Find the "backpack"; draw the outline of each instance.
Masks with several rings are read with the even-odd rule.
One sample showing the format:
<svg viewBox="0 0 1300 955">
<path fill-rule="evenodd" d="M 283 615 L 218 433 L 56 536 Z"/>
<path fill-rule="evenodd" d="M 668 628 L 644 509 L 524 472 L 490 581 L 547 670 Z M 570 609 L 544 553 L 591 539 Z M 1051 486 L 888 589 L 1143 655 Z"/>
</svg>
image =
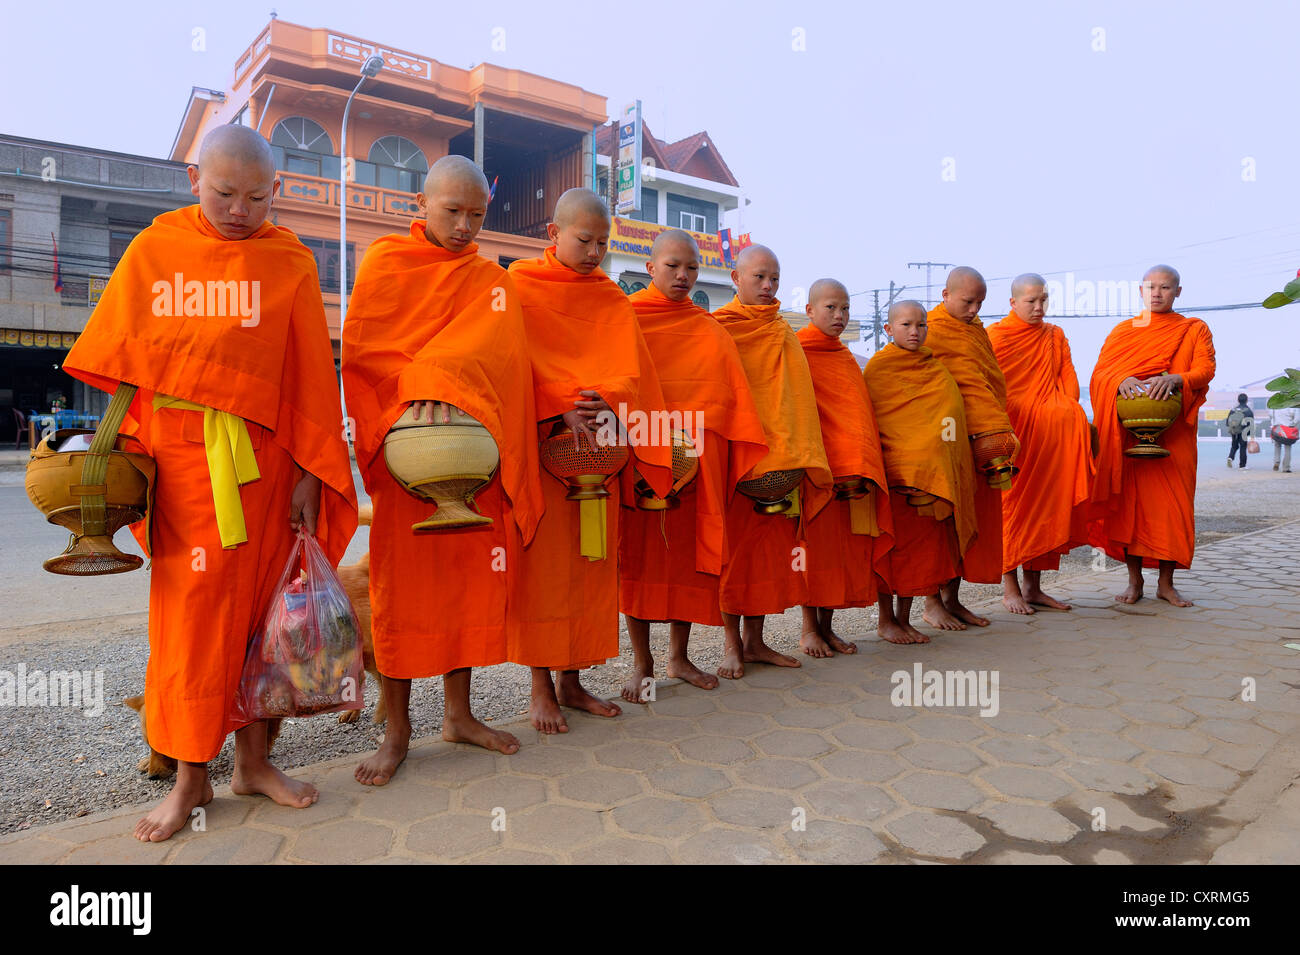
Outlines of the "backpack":
<svg viewBox="0 0 1300 955">
<path fill-rule="evenodd" d="M 1227 427 L 1229 434 L 1236 435 L 1242 433 L 1246 420 L 1246 415 L 1244 409 L 1239 406 L 1231 411 L 1228 415 L 1226 421 Z"/>
</svg>

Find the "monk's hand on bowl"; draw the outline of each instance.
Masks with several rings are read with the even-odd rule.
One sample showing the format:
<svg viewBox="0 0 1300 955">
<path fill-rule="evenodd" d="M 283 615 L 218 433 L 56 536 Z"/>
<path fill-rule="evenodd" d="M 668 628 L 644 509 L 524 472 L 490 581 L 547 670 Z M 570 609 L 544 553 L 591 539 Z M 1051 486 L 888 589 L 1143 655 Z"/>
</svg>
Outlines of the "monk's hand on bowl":
<svg viewBox="0 0 1300 955">
<path fill-rule="evenodd" d="M 1146 393 L 1146 387 L 1142 380 L 1132 376 L 1130 376 L 1120 383 L 1119 388 L 1119 394 L 1126 398 L 1132 398 L 1141 396 Z"/>
<path fill-rule="evenodd" d="M 322 483 L 320 479 L 311 473 L 303 472 L 292 493 L 290 506 L 289 521 L 291 527 L 295 532 L 304 527 L 309 534 L 315 535 Z"/>
<path fill-rule="evenodd" d="M 424 419 L 426 415 L 430 423 L 451 424 L 453 411 L 460 417 L 467 417 L 464 411 L 449 403 L 432 400 L 419 400 L 411 403 L 413 419 L 418 422 Z"/>
<path fill-rule="evenodd" d="M 591 431 L 589 424 L 594 417 L 594 413 L 589 414 L 583 409 L 575 408 L 561 416 L 566 427 L 576 434 L 580 431 L 589 435 Z"/>
<path fill-rule="evenodd" d="M 1165 374 L 1146 379 L 1147 393 L 1153 400 L 1163 400 L 1169 397 L 1181 384 L 1181 377 L 1174 374 Z"/>
</svg>

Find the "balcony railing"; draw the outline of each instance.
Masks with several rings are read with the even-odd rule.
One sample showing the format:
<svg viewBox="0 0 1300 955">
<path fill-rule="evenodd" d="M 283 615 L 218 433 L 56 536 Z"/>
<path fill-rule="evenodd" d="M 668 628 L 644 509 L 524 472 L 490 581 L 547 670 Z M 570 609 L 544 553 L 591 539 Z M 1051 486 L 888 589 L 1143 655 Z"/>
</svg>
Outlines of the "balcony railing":
<svg viewBox="0 0 1300 955">
<path fill-rule="evenodd" d="M 418 213 L 418 205 L 415 194 L 349 182 L 347 189 L 348 210 L 376 212 L 388 215 L 407 217 Z M 280 199 L 288 200 L 337 209 L 339 205 L 339 181 L 304 174 L 279 171 L 281 182 Z"/>
</svg>

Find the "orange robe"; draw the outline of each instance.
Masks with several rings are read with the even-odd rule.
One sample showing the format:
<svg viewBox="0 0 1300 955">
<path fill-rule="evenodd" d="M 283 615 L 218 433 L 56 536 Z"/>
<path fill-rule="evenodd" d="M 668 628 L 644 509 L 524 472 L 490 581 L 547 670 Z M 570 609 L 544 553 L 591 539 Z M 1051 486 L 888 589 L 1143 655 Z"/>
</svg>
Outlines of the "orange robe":
<svg viewBox="0 0 1300 955">
<path fill-rule="evenodd" d="M 1038 571 L 1059 569 L 1060 556 L 1087 542 L 1087 523 L 1092 480 L 1095 470 L 1087 418 L 1079 402 L 1080 391 L 1068 341 L 1061 327 L 1044 321 L 1036 325 L 1025 322 L 1014 312 L 988 328 L 989 337 L 1006 382 L 1008 415 L 1021 446 L 1016 459 L 1020 472 L 1003 496 L 1003 573 L 1022 567 Z"/>
<path fill-rule="evenodd" d="M 916 597 L 935 594 L 940 585 L 955 577 L 961 560 L 976 536 L 974 489 L 977 480 L 970 451 L 964 442 L 967 427 L 962 396 L 955 379 L 927 346 L 911 352 L 891 343 L 872 356 L 864 372 L 879 431 L 893 517 L 894 547 L 889 554 L 887 579 L 895 595 Z M 901 487 L 917 488 L 938 498 L 925 515 L 906 502 L 906 496 L 893 489 Z"/>
<path fill-rule="evenodd" d="M 371 244 L 361 264 L 344 328 L 342 370 L 348 412 L 355 422 L 357 462 L 375 511 L 369 537 L 373 642 L 379 672 L 394 678 L 430 677 L 456 669 L 504 663 L 507 655 L 508 580 L 522 546 L 535 531 L 543 506 L 534 427 L 534 403 L 519 298 L 505 269 L 477 254 L 476 244 L 456 254 L 428 241 L 423 220 L 413 221 L 408 234 L 383 236 Z M 414 400 L 444 400 L 478 419 L 492 435 L 502 459 L 490 483 L 474 497 L 475 508 L 493 524 L 418 533 L 411 526 L 434 512 L 434 505 L 406 491 L 392 476 L 384 460 L 383 442 L 388 430 Z"/>
<path fill-rule="evenodd" d="M 972 437 L 987 433 L 1013 430 L 1007 411 L 1006 383 L 981 320 L 977 317 L 969 323 L 952 318 L 941 301 L 928 315 L 929 328 L 926 344 L 946 367 L 959 386 L 963 397 L 968 435 Z M 978 536 L 963 557 L 959 576 L 972 582 L 999 583 L 1003 572 L 1003 541 L 1002 512 L 1004 492 L 990 486 L 978 470 L 975 485 L 975 508 Z"/>
<path fill-rule="evenodd" d="M 780 612 L 805 600 L 803 574 L 806 558 L 804 525 L 830 501 L 833 482 L 821 439 L 816 400 L 806 358 L 792 329 L 779 313 L 779 302 L 769 306 L 745 305 L 736 298 L 713 314 L 736 343 L 765 432 L 769 451 L 746 478 L 777 470 L 803 468 L 806 474 L 799 489 L 800 516 L 757 514 L 749 497 L 736 493 L 728 507 L 727 531 L 732 550 L 720 584 L 722 612 L 753 616 Z"/>
<path fill-rule="evenodd" d="M 357 509 L 327 326 L 313 257 L 291 231 L 266 223 L 244 240 L 226 240 L 203 218 L 197 205 L 162 214 L 130 244 L 81 336 L 63 362 L 67 373 L 108 392 L 124 381 L 140 387 L 122 432 L 136 435 L 158 464 L 152 527 L 132 527 L 152 558 L 146 708 L 150 744 L 162 753 L 189 762 L 206 762 L 217 755 L 227 734 L 240 726 L 231 715 L 249 637 L 259 626 L 295 539 L 286 517 L 301 468 L 322 479 L 317 537 L 331 562 L 338 563 L 357 525 Z M 249 540 L 224 549 L 217 529 L 212 486 L 204 445 L 202 412 L 171 407 L 153 411 L 154 395 L 169 396 L 239 416 L 246 424 L 261 476 L 238 489 Z"/>
<path fill-rule="evenodd" d="M 735 344 L 711 315 L 690 301 L 673 302 L 653 284 L 629 297 L 657 371 L 669 414 L 681 414 L 681 424 L 696 443 L 698 474 L 676 497 L 681 505 L 662 512 L 625 507 L 620 515 L 619 575 L 622 612 L 643 620 L 672 620 L 722 626 L 719 604 L 720 576 L 728 554 L 724 517 L 737 481 L 767 454 L 766 439 Z"/>
<path fill-rule="evenodd" d="M 1170 312 L 1121 321 L 1106 339 L 1093 372 L 1090 394 L 1100 438 L 1100 452 L 1092 497 L 1091 543 L 1122 562 L 1129 554 L 1143 557 L 1143 566 L 1152 567 L 1167 559 L 1182 569 L 1190 566 L 1195 544 L 1194 494 L 1196 481 L 1198 410 L 1205 400 L 1215 371 L 1215 353 L 1209 328 L 1202 320 Z M 1115 411 L 1119 384 L 1128 377 L 1146 378 L 1163 372 L 1182 375 L 1182 416 L 1157 440 L 1171 455 L 1161 458 L 1131 458 L 1122 453 L 1137 442 L 1120 424 Z"/>
<path fill-rule="evenodd" d="M 858 504 L 835 498 L 807 525 L 806 605 L 831 608 L 864 607 L 875 603 L 882 584 L 876 574 L 887 569 L 887 555 L 893 544 L 893 519 L 875 415 L 861 368 L 847 346 L 810 324 L 796 334 L 809 365 L 819 413 L 820 428 L 829 468 L 837 480 L 861 475 L 874 484 L 869 496 Z M 851 507 L 869 508 L 877 534 L 852 532 Z"/>
<path fill-rule="evenodd" d="M 645 426 L 651 412 L 665 409 L 662 391 L 634 312 L 623 292 L 599 268 L 584 276 L 559 262 L 551 245 L 542 258 L 514 261 L 509 269 L 522 302 L 528 353 L 532 366 L 538 441 L 550 435 L 559 416 L 573 409 L 581 390 L 595 390 L 627 427 Z M 549 473 L 541 474 L 545 511 L 532 541 L 519 558 L 520 573 L 513 580 L 517 629 L 512 628 L 508 659 L 526 665 L 568 670 L 591 666 L 618 655 L 619 620 L 617 567 L 620 488 L 618 479 L 607 482 L 605 560 L 590 560 L 580 554 L 580 504 L 566 500 L 566 485 Z M 630 462 L 661 496 L 671 486 L 671 446 L 665 443 L 630 447 Z"/>
</svg>

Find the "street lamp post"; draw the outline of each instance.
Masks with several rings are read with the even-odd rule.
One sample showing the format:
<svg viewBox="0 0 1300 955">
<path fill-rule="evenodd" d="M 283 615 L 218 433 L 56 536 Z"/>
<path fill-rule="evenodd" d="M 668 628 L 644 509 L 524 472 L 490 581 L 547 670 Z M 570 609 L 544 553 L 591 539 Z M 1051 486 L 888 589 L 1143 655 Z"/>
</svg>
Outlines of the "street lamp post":
<svg viewBox="0 0 1300 955">
<path fill-rule="evenodd" d="M 340 287 L 340 342 L 347 308 L 347 269 L 346 246 L 347 186 L 347 155 L 346 144 L 348 117 L 353 99 L 367 79 L 373 77 L 382 69 L 384 62 L 383 57 L 376 54 L 368 57 L 361 67 L 361 77 L 347 100 L 343 114 L 340 141 L 340 188 L 339 192 L 340 210 L 340 254 L 339 265 Z"/>
</svg>

